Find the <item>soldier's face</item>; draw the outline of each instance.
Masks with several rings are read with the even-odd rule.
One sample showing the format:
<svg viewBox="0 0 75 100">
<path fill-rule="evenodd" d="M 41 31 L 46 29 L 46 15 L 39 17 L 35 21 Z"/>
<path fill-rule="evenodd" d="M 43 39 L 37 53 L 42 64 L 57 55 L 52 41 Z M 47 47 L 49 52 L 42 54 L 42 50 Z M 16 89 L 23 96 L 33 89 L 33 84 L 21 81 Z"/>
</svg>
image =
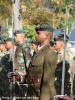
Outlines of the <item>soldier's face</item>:
<svg viewBox="0 0 75 100">
<path fill-rule="evenodd" d="M 19 42 L 18 43 L 22 40 L 24 40 L 25 35 L 21 33 L 22 34 L 16 34 L 15 37 L 15 42 Z"/>
<path fill-rule="evenodd" d="M 55 41 L 54 48 L 57 50 L 61 49 L 63 46 L 64 45 L 63 42 L 57 41 Z"/>
<path fill-rule="evenodd" d="M 16 34 L 15 37 L 15 41 L 18 42 L 21 40 L 21 34 Z"/>
<path fill-rule="evenodd" d="M 5 46 L 6 46 L 7 49 L 11 49 L 13 47 L 13 43 L 11 41 L 7 41 Z"/>
<path fill-rule="evenodd" d="M 36 40 L 40 43 L 44 42 L 46 38 L 46 34 L 45 36 L 44 31 L 38 31 L 36 35 Z"/>
<path fill-rule="evenodd" d="M 4 44 L 0 44 L 0 49 L 1 51 L 5 50 L 5 45 Z"/>
</svg>

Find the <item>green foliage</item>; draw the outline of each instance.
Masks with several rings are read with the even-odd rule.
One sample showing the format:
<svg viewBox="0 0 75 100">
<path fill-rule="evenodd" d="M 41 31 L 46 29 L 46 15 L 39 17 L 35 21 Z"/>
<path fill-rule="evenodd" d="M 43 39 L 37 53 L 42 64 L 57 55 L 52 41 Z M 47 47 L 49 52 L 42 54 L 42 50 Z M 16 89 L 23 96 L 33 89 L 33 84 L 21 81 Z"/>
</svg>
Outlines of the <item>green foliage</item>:
<svg viewBox="0 0 75 100">
<path fill-rule="evenodd" d="M 28 26 L 24 26 L 25 34 L 26 40 L 29 40 L 31 42 L 35 40 L 35 36 L 36 32 L 35 29 L 35 25 L 26 25 Z"/>
<path fill-rule="evenodd" d="M 4 17 L 2 16 L 6 17 L 9 17 L 9 11 L 4 5 L 0 5 L 0 16 Z"/>
<path fill-rule="evenodd" d="M 73 16 L 68 18 L 68 22 L 67 24 L 69 28 L 69 32 L 70 30 L 70 28 L 72 24 L 73 19 L 75 16 L 75 0 L 70 1 L 72 0 L 21 0 L 21 3 L 26 9 L 22 16 L 23 20 L 24 29 L 26 29 L 26 36 L 30 41 L 34 40 L 35 34 L 35 25 L 39 24 L 43 24 L 52 25 L 52 27 L 54 22 L 54 28 L 59 28 L 63 30 L 65 29 L 65 17 L 61 17 L 61 15 L 65 15 L 66 9 L 65 11 L 66 5 L 68 5 L 69 15 Z M 10 6 L 11 8 L 11 1 L 13 0 L 0 0 L 0 17 L 3 18 L 3 22 L 7 17 L 9 20 L 9 22 L 11 22 L 11 11 Z M 71 6 L 72 3 L 72 8 Z M 54 19 L 53 17 L 54 15 Z M 10 24 L 12 23 L 8 23 Z M 33 35 L 34 33 L 34 37 Z"/>
</svg>

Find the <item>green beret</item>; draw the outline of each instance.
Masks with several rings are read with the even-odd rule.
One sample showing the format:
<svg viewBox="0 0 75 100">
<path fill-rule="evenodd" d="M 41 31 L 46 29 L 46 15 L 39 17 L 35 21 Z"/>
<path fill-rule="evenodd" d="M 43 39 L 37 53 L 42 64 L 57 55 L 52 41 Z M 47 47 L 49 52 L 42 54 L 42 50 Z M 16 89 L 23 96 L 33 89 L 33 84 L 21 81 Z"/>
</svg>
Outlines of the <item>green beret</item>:
<svg viewBox="0 0 75 100">
<path fill-rule="evenodd" d="M 15 34 L 22 34 L 26 32 L 22 29 L 21 30 L 17 30 L 16 29 Z"/>
<path fill-rule="evenodd" d="M 6 41 L 13 41 L 13 39 L 11 38 L 7 38 Z"/>
<path fill-rule="evenodd" d="M 53 32 L 54 31 L 53 27 L 46 25 L 41 25 L 43 26 L 38 26 L 35 28 L 36 32 L 39 31 L 46 31 Z"/>
<path fill-rule="evenodd" d="M 59 41 L 64 42 L 64 34 L 61 34 L 57 36 L 54 38 L 54 41 Z M 69 38 L 66 34 L 66 42 L 67 42 Z"/>
<path fill-rule="evenodd" d="M 0 39 L 0 44 L 5 44 L 5 42 L 1 40 Z"/>
</svg>

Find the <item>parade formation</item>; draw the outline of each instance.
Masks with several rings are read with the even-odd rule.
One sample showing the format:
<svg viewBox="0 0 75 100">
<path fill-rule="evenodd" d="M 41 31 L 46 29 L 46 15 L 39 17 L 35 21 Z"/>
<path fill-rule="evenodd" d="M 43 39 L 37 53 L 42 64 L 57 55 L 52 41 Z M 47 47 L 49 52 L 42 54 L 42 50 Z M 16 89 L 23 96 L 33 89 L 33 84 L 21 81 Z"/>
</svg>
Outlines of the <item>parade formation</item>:
<svg viewBox="0 0 75 100">
<path fill-rule="evenodd" d="M 70 47 L 68 42 L 70 38 L 68 34 L 67 33 L 67 16 L 65 16 L 65 29 L 64 33 L 61 33 L 57 35 L 55 35 L 54 31 L 55 31 L 54 27 L 52 25 L 42 24 L 35 25 L 35 39 L 32 41 L 27 40 L 27 33 L 25 33 L 29 30 L 25 30 L 22 26 L 22 24 L 21 15 L 17 13 L 16 14 L 19 17 L 13 17 L 15 16 L 15 7 L 14 5 L 17 0 L 12 0 L 12 10 L 12 32 L 11 36 L 9 35 L 3 37 L 2 34 L 3 34 L 1 31 L 0 36 L 0 100 L 74 100 L 75 98 L 75 56 Z M 66 5 L 66 10 L 65 15 L 67 15 L 67 7 Z M 15 27 L 16 23 L 17 23 L 19 27 Z M 15 6 L 17 7 L 20 5 L 18 4 Z M 29 38 L 32 40 L 33 36 Z M 17 20 L 18 18 L 18 22 Z"/>
</svg>

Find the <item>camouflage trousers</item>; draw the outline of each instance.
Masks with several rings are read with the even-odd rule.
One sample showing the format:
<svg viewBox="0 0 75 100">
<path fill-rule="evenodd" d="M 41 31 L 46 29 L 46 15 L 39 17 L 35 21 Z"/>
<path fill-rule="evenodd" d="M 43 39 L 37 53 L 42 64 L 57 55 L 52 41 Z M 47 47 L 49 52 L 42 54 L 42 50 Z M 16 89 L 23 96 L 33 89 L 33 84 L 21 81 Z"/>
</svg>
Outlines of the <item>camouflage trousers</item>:
<svg viewBox="0 0 75 100">
<path fill-rule="evenodd" d="M 1 72 L 0 70 L 0 97 L 4 96 L 5 97 L 11 96 L 10 95 L 10 90 L 9 85 L 9 81 L 6 70 L 5 69 L 4 67 Z"/>
<path fill-rule="evenodd" d="M 15 95 L 17 97 L 25 97 L 26 99 L 27 94 L 27 90 L 28 90 L 27 86 L 24 84 L 20 84 L 19 86 L 16 82 L 15 84 L 15 88 L 14 86 L 15 89 L 13 89 L 13 95 Z M 20 100 L 22 100 L 21 98 Z M 24 99 L 23 98 L 23 100 L 24 100 Z"/>
</svg>

